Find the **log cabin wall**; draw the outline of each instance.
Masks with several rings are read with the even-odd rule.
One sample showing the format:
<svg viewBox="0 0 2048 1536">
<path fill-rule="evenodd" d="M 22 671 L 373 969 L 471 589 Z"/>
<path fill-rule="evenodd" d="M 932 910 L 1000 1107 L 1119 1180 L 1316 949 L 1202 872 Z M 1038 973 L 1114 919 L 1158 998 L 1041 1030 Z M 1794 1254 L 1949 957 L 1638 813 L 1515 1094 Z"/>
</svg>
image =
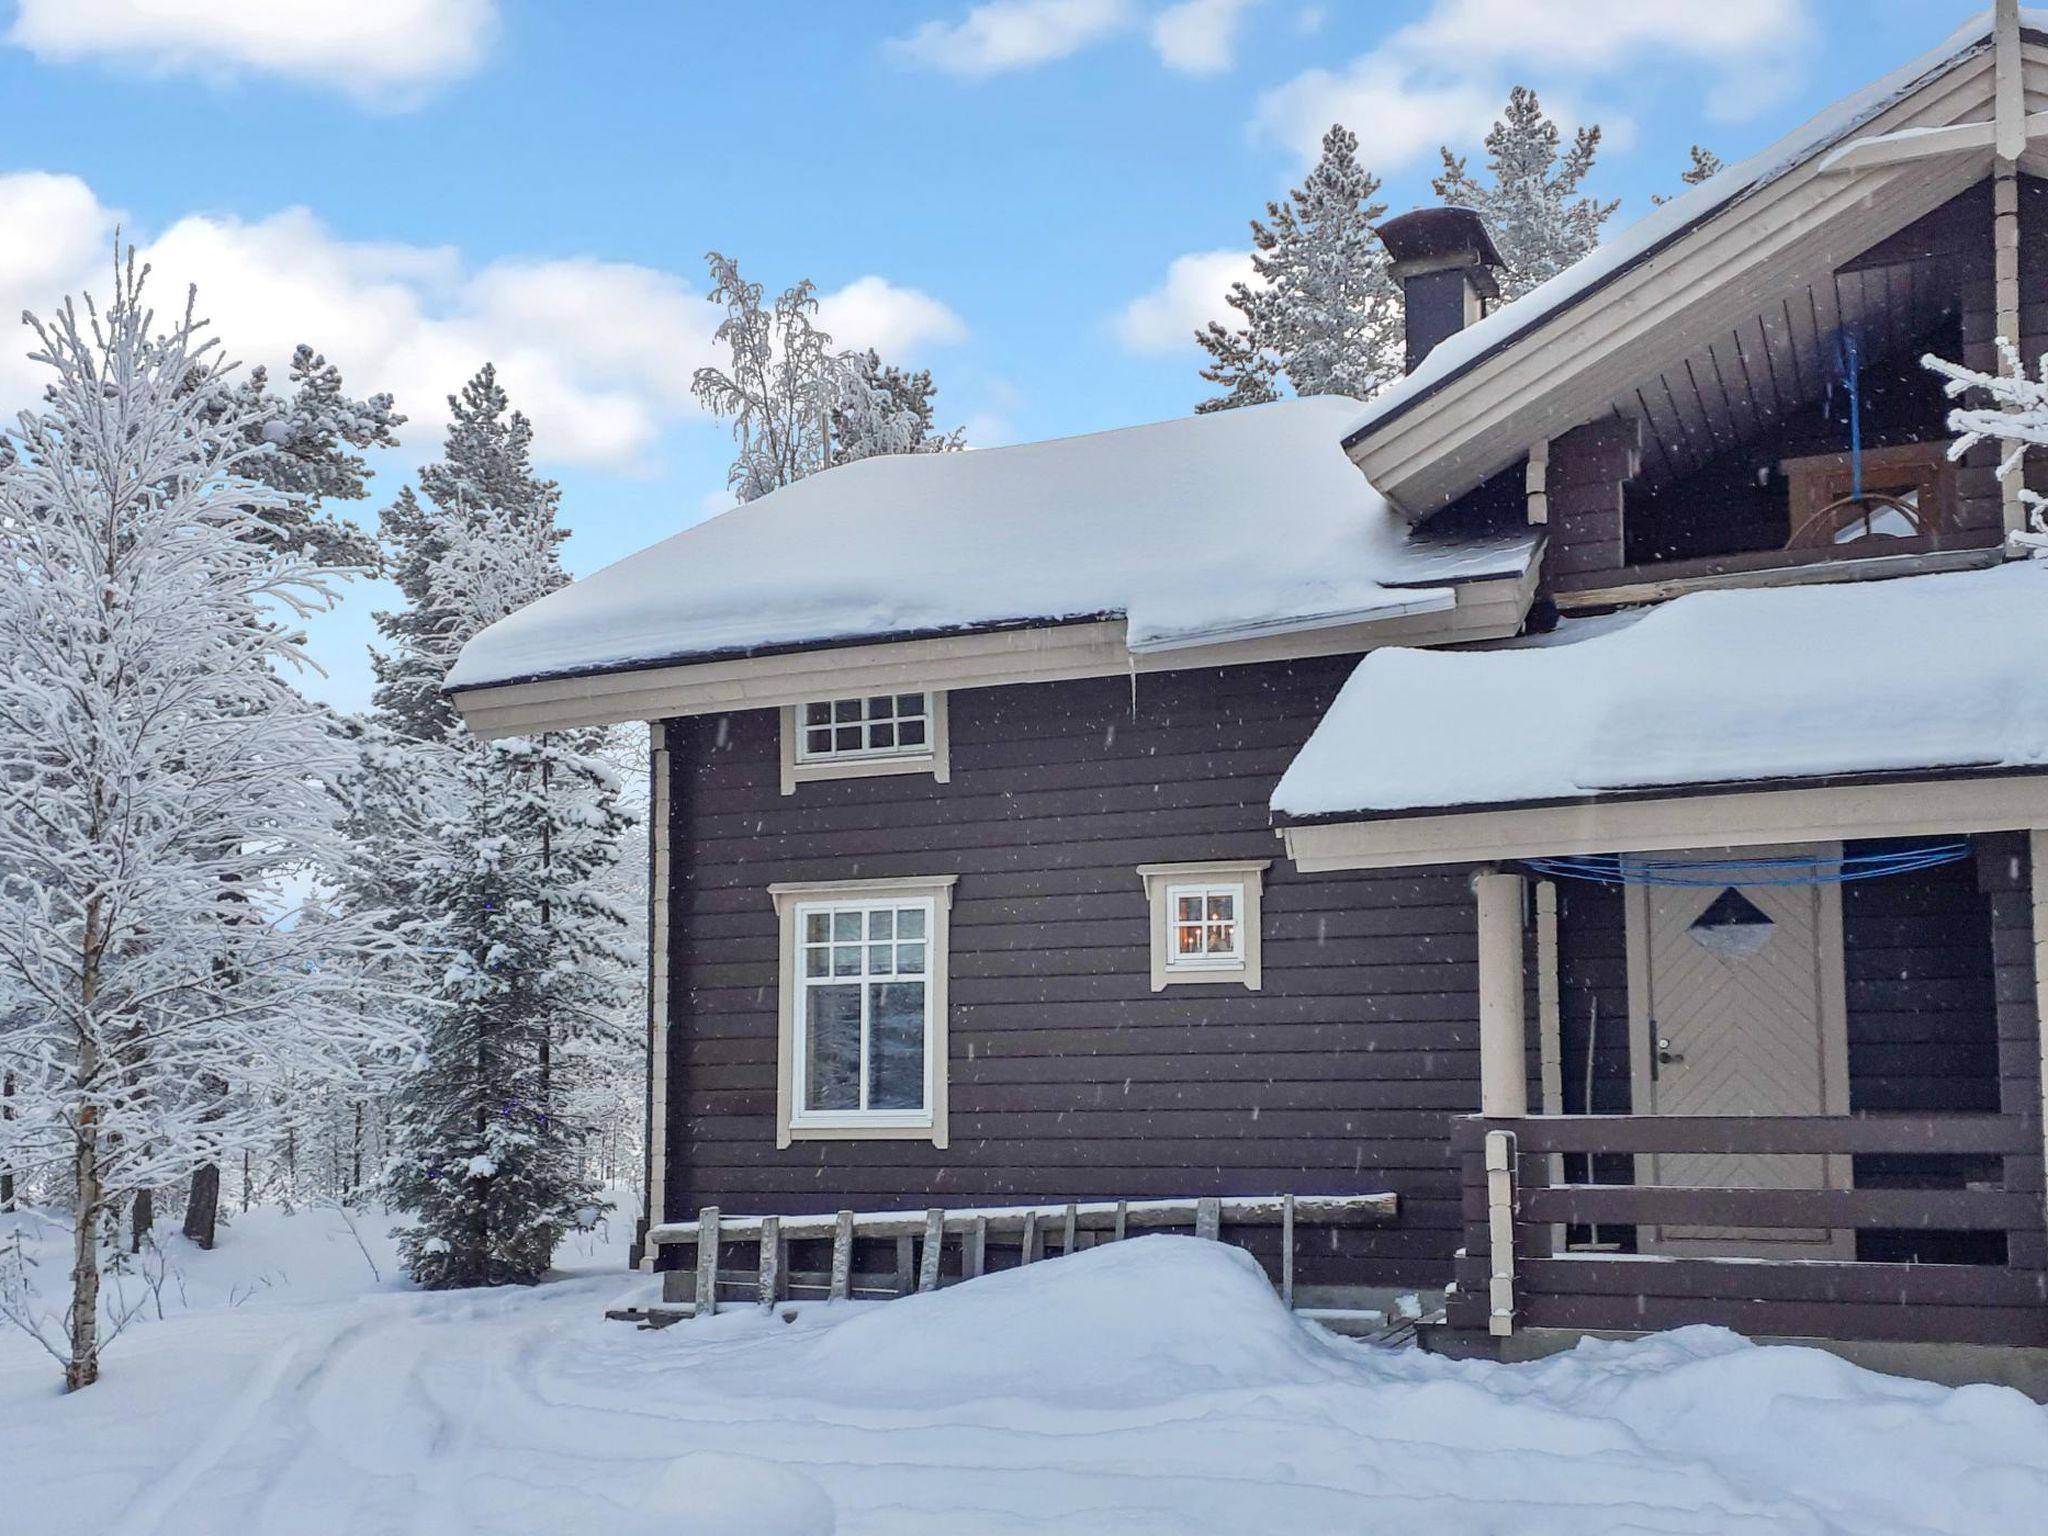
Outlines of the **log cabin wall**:
<svg viewBox="0 0 2048 1536">
<path fill-rule="evenodd" d="M 1336 659 L 963 691 L 950 694 L 951 783 L 906 776 L 831 781 L 780 794 L 775 711 L 669 721 L 673 838 L 667 1219 L 714 1204 L 728 1211 L 798 1212 L 1185 1195 L 1396 1191 L 1402 1207 L 1393 1227 L 1347 1233 L 1300 1259 L 1301 1284 L 1441 1286 L 1458 1240 L 1458 1177 L 1448 1151 L 1449 1117 L 1477 1109 L 1476 933 L 1467 869 L 1305 877 L 1287 864 L 1265 808 L 1277 778 L 1357 660 Z M 951 924 L 949 1150 L 918 1142 L 775 1141 L 777 932 L 770 882 L 957 873 Z M 1150 988 L 1148 907 L 1138 864 L 1270 857 L 1263 898 L 1263 984 Z"/>
</svg>

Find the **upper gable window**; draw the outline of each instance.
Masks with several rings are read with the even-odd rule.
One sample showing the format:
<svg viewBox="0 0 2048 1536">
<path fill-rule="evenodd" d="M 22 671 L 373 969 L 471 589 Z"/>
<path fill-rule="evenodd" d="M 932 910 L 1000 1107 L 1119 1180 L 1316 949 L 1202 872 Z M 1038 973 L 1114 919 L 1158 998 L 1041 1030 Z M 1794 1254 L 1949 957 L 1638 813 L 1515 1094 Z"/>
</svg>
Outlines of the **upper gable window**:
<svg viewBox="0 0 2048 1536">
<path fill-rule="evenodd" d="M 800 709 L 801 727 L 796 756 L 799 763 L 860 758 L 930 755 L 931 748 L 931 694 L 923 692 L 863 696 L 805 703 Z"/>
<path fill-rule="evenodd" d="M 942 784 L 949 778 L 946 694 L 940 690 L 861 693 L 785 706 L 782 712 L 782 792 L 792 794 L 798 784 L 819 780 L 928 772 Z"/>
</svg>

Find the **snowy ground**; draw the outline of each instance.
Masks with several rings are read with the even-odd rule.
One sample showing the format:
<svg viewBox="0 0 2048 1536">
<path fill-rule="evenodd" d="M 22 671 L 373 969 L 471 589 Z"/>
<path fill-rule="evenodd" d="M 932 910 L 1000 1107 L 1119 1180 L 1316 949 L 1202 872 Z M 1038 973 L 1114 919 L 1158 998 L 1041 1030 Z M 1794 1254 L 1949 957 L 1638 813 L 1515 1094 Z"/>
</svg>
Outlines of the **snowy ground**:
<svg viewBox="0 0 2048 1536">
<path fill-rule="evenodd" d="M 50 1362 L 19 1336 L 0 1340 L 0 1529 L 25 1535 L 507 1536 L 599 1532 L 636 1536 L 975 1533 L 1495 1533 L 1918 1533 L 2037 1529 L 2048 1512 L 2048 1412 L 2001 1388 L 1946 1390 L 1869 1374 L 1812 1351 L 1753 1348 L 1706 1328 L 1509 1369 L 1369 1350 L 1295 1323 L 1242 1255 L 1185 1237 L 1149 1237 L 902 1303 L 809 1308 L 792 1324 L 745 1310 L 651 1334 L 600 1320 L 604 1306 L 648 1295 L 610 1247 L 586 1241 L 561 1279 L 530 1291 L 421 1295 L 394 1282 L 379 1220 L 362 1233 L 386 1276 L 380 1284 L 333 1212 L 243 1217 L 215 1255 L 176 1254 L 184 1291 L 116 1344 L 102 1385 L 63 1399 Z"/>
</svg>

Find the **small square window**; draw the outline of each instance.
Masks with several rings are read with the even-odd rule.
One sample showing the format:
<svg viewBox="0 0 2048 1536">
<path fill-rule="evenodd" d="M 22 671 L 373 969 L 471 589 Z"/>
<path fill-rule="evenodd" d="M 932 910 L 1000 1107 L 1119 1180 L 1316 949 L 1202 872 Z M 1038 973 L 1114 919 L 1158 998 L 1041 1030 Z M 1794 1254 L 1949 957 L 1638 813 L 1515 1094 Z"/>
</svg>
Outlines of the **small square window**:
<svg viewBox="0 0 2048 1536">
<path fill-rule="evenodd" d="M 1262 985 L 1259 934 L 1261 876 L 1270 861 L 1246 861 L 1223 864 L 1143 866 L 1139 872 L 1146 885 L 1152 911 L 1152 982 L 1154 991 L 1176 982 L 1216 983 L 1234 982 L 1256 990 Z"/>
</svg>

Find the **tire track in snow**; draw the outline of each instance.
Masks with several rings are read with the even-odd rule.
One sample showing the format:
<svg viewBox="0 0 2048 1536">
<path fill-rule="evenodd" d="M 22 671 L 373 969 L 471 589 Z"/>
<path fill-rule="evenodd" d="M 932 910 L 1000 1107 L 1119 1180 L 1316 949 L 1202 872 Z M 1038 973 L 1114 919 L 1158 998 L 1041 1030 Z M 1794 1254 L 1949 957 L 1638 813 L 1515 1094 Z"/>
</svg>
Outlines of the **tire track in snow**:
<svg viewBox="0 0 2048 1536">
<path fill-rule="evenodd" d="M 304 1345 L 298 1340 L 274 1348 L 230 1406 L 193 1449 L 178 1461 L 162 1478 L 152 1483 L 129 1507 L 115 1531 L 115 1536 L 153 1536 L 172 1509 L 198 1486 L 201 1480 L 223 1463 L 240 1440 L 257 1426 L 264 1411 L 279 1395 L 288 1372 Z"/>
</svg>

